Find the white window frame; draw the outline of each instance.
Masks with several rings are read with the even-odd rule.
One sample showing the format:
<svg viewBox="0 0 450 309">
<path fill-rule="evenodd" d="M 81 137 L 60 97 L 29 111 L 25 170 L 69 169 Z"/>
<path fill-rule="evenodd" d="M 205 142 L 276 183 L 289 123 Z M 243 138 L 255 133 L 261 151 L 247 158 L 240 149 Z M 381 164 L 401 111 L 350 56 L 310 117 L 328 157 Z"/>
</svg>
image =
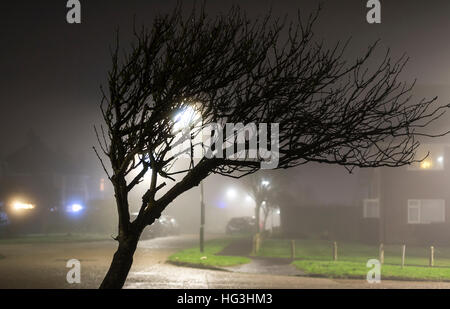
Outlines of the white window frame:
<svg viewBox="0 0 450 309">
<path fill-rule="evenodd" d="M 408 224 L 421 224 L 421 200 L 415 199 L 408 199 L 408 205 L 407 218 Z M 418 219 L 417 221 L 413 220 L 410 219 L 410 213 L 411 209 L 417 209 L 418 213 Z M 414 204 L 416 205 L 411 205 Z"/>
<path fill-rule="evenodd" d="M 442 223 L 446 222 L 446 206 L 445 199 L 408 199 L 407 212 L 407 220 L 408 224 L 425 224 L 438 223 Z M 442 221 L 438 221 L 426 222 L 422 221 L 422 205 L 424 201 L 431 201 L 429 200 L 436 201 L 442 201 L 443 209 L 443 219 Z M 410 210 L 413 209 L 417 209 L 418 213 L 418 220 L 411 220 L 410 217 Z"/>
<path fill-rule="evenodd" d="M 377 199 L 364 199 L 363 202 L 363 218 L 380 218 L 380 205 L 378 197 Z M 368 216 L 368 208 L 370 203 L 376 203 L 377 207 L 377 216 Z"/>
</svg>

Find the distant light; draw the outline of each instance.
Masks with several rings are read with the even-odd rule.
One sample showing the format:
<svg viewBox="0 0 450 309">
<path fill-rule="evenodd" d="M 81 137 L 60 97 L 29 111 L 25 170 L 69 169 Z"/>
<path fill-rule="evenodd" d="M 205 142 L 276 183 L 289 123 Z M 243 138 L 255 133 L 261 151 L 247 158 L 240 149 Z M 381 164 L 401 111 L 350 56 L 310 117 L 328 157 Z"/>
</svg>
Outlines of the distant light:
<svg viewBox="0 0 450 309">
<path fill-rule="evenodd" d="M 279 215 L 280 214 L 280 210 L 279 209 L 275 212 Z"/>
<path fill-rule="evenodd" d="M 430 161 L 428 160 L 426 160 L 422 162 L 421 161 L 420 168 L 424 169 L 428 169 L 431 168 L 432 165 Z"/>
<path fill-rule="evenodd" d="M 247 195 L 245 199 L 247 202 L 253 202 L 253 198 L 249 195 Z"/>
<path fill-rule="evenodd" d="M 76 204 L 72 204 L 69 208 L 68 211 L 73 213 L 77 213 L 81 211 L 84 207 L 82 205 L 75 203 Z"/>
<path fill-rule="evenodd" d="M 439 156 L 437 159 L 438 162 L 442 164 L 444 160 L 443 156 Z"/>
<path fill-rule="evenodd" d="M 100 187 L 99 189 L 102 193 L 105 189 L 105 180 L 106 179 L 102 178 L 100 180 Z"/>
<path fill-rule="evenodd" d="M 233 188 L 229 188 L 231 189 L 228 189 L 226 194 L 229 199 L 233 199 L 236 198 L 237 194 L 237 191 Z"/>
<path fill-rule="evenodd" d="M 266 187 L 269 186 L 270 182 L 267 180 L 262 180 L 261 184 L 263 184 L 261 185 Z"/>
<path fill-rule="evenodd" d="M 175 123 L 173 128 L 175 132 L 176 131 L 183 130 L 183 129 L 188 128 L 193 124 L 194 124 L 196 120 L 199 116 L 196 112 L 194 108 L 190 106 L 187 106 L 175 116 L 174 121 Z"/>
<path fill-rule="evenodd" d="M 28 210 L 33 209 L 36 207 L 32 204 L 19 202 L 14 202 L 13 205 L 13 209 L 17 211 L 24 210 Z"/>
<path fill-rule="evenodd" d="M 220 200 L 216 205 L 218 208 L 222 209 L 226 208 L 226 204 L 225 201 Z"/>
</svg>

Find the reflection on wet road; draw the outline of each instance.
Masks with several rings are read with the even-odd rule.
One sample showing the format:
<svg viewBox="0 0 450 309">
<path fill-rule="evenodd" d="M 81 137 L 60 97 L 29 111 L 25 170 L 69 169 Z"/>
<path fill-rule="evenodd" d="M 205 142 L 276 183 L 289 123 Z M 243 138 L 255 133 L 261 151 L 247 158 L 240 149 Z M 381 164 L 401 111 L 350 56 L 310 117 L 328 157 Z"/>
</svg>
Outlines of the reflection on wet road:
<svg viewBox="0 0 450 309">
<path fill-rule="evenodd" d="M 421 282 L 384 281 L 380 284 L 369 285 L 365 280 L 337 280 L 321 278 L 311 278 L 299 276 L 283 276 L 279 269 L 287 265 L 268 265 L 268 271 L 263 274 L 253 273 L 249 271 L 255 268 L 251 264 L 233 269 L 238 272 L 209 270 L 175 266 L 165 263 L 168 256 L 180 249 L 194 246 L 198 244 L 198 235 L 182 235 L 180 236 L 153 239 L 141 241 L 134 259 L 134 263 L 125 286 L 127 288 L 181 288 L 185 289 L 196 288 L 215 288 L 219 289 L 236 288 L 287 288 L 291 289 L 300 288 L 450 288 L 450 283 Z M 98 288 L 107 270 L 116 247 L 116 242 L 112 241 L 76 243 L 62 243 L 4 244 L 0 245 L 0 253 L 6 258 L 0 259 L 0 288 Z M 66 262 L 74 258 L 81 261 L 81 283 L 69 285 L 66 281 L 67 270 Z"/>
</svg>

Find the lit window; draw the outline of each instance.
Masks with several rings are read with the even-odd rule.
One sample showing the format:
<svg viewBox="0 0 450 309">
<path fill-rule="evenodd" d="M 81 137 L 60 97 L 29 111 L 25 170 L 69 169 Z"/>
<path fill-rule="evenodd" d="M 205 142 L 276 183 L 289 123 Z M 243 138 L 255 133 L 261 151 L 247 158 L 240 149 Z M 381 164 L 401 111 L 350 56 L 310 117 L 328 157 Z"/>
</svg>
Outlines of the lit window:
<svg viewBox="0 0 450 309">
<path fill-rule="evenodd" d="M 366 218 L 379 218 L 380 214 L 379 204 L 379 200 L 377 199 L 365 199 L 363 203 L 363 217 Z"/>
<path fill-rule="evenodd" d="M 408 168 L 410 170 L 443 170 L 444 168 L 444 156 L 440 155 L 435 156 L 429 155 L 427 158 L 420 162 L 415 163 L 411 164 Z"/>
<path fill-rule="evenodd" d="M 408 224 L 425 224 L 434 223 L 445 222 L 445 201 L 442 199 L 425 199 L 421 200 L 417 199 L 409 199 L 408 202 Z"/>
<path fill-rule="evenodd" d="M 423 144 L 415 151 L 415 160 L 423 160 L 419 162 L 415 162 L 408 166 L 408 170 L 416 170 L 420 171 L 433 170 L 443 170 L 445 167 L 445 153 L 447 146 L 443 144 Z"/>
<path fill-rule="evenodd" d="M 432 168 L 433 164 L 432 166 L 432 161 L 428 159 L 423 161 L 420 164 L 420 168 L 423 169 L 428 169 Z"/>
</svg>

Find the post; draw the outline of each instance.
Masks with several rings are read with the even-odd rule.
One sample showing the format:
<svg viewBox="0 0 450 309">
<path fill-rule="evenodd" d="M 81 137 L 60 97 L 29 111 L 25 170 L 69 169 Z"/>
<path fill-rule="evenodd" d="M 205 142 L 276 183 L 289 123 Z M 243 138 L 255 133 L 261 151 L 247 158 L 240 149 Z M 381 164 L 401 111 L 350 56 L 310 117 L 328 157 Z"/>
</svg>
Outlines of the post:
<svg viewBox="0 0 450 309">
<path fill-rule="evenodd" d="M 402 257 L 401 264 L 401 268 L 403 268 L 405 264 L 405 257 L 406 249 L 406 245 L 404 245 L 406 244 L 402 245 Z"/>
<path fill-rule="evenodd" d="M 383 264 L 384 262 L 384 245 L 382 242 L 379 247 L 379 258 L 380 264 Z"/>
<path fill-rule="evenodd" d="M 338 252 L 337 243 L 335 240 L 333 243 L 333 261 L 337 261 L 338 259 Z"/>
<path fill-rule="evenodd" d="M 434 246 L 430 246 L 430 253 L 429 262 L 429 266 L 432 267 L 434 266 Z"/>
<path fill-rule="evenodd" d="M 205 215 L 205 211 L 204 198 L 204 194 L 203 181 L 201 181 L 200 184 L 200 195 L 201 193 L 200 200 L 201 211 L 200 230 L 200 252 L 204 253 L 204 235 Z"/>
<path fill-rule="evenodd" d="M 254 234 L 252 238 L 252 255 L 256 255 L 256 234 Z"/>
<path fill-rule="evenodd" d="M 256 236 L 256 254 L 259 253 L 261 240 L 261 235 L 259 232 Z"/>
<path fill-rule="evenodd" d="M 252 254 L 255 255 L 259 252 L 260 246 L 260 233 L 256 233 L 253 237 L 253 245 Z"/>
<path fill-rule="evenodd" d="M 291 259 L 294 260 L 295 258 L 295 240 L 291 240 Z"/>
</svg>

